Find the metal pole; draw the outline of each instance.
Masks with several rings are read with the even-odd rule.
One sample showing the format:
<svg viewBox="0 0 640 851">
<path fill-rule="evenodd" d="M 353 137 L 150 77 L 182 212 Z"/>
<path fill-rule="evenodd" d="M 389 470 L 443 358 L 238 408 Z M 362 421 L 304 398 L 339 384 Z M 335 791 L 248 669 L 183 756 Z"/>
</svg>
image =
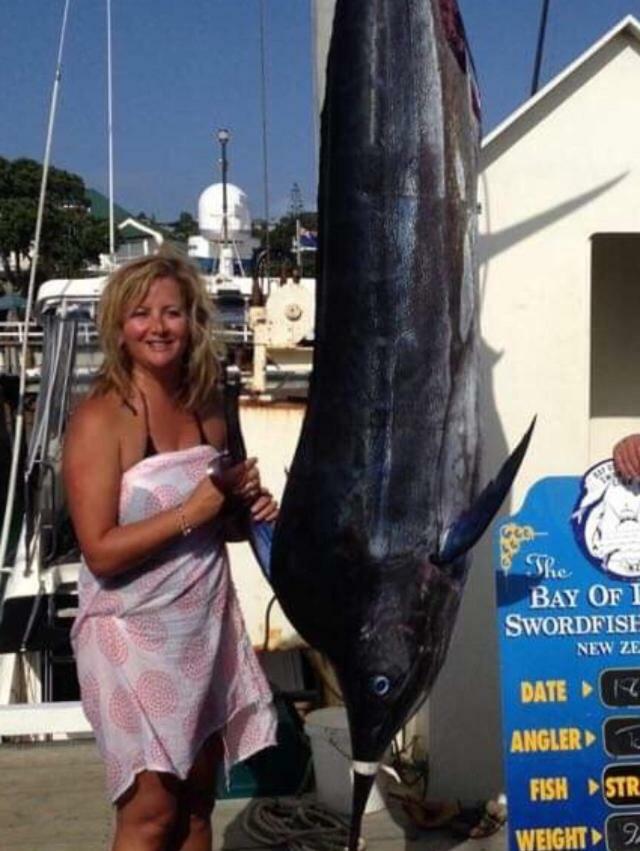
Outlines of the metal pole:
<svg viewBox="0 0 640 851">
<path fill-rule="evenodd" d="M 228 208 L 227 185 L 227 179 L 228 165 L 226 152 L 228 140 L 225 138 L 221 140 L 221 153 L 222 175 L 222 205 L 223 219 L 222 226 L 223 245 L 226 249 L 228 242 Z"/>
<path fill-rule="evenodd" d="M 538 91 L 540 74 L 542 62 L 547 23 L 548 13 L 550 0 L 543 0 L 543 5 L 539 30 L 538 40 L 532 84 L 531 92 L 531 96 L 535 95 Z"/>
<path fill-rule="evenodd" d="M 108 79 L 107 83 L 108 95 L 108 163 L 109 203 L 109 251 L 111 263 L 115 264 L 115 232 L 114 209 L 114 177 L 113 154 L 113 110 L 112 87 L 112 54 L 111 25 L 111 0 L 107 0 L 107 71 Z"/>
<path fill-rule="evenodd" d="M 270 254 L 270 239 L 269 222 L 270 218 L 269 203 L 268 162 L 267 121 L 266 72 L 265 43 L 265 0 L 260 0 L 260 45 L 261 67 L 261 89 L 262 123 L 263 169 L 264 197 L 265 238 L 267 281 L 269 276 Z"/>
</svg>

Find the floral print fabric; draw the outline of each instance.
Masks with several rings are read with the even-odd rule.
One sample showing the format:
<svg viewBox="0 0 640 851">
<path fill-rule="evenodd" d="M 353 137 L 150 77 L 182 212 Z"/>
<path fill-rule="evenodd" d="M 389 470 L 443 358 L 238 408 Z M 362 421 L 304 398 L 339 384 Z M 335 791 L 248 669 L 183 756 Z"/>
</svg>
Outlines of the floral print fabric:
<svg viewBox="0 0 640 851">
<path fill-rule="evenodd" d="M 79 612 L 72 631 L 83 708 L 95 732 L 97 743 L 106 764 L 108 794 L 113 802 L 125 792 L 139 770 L 154 770 L 186 777 L 203 742 L 217 730 L 223 740 L 227 778 L 231 765 L 276 742 L 276 718 L 270 691 L 246 632 L 232 582 L 220 526 L 215 520 L 171 544 L 136 568 L 110 580 L 99 580 L 83 564 L 79 578 Z M 119 524 L 133 523 L 179 504 L 205 475 L 207 466 L 218 455 L 212 447 L 204 445 L 143 459 L 122 476 L 119 512 Z"/>
</svg>

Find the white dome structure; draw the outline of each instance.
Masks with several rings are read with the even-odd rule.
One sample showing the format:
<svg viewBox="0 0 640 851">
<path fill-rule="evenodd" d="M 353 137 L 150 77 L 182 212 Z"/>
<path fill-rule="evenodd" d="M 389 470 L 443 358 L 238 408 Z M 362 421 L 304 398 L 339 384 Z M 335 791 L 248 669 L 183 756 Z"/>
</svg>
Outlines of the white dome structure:
<svg viewBox="0 0 640 851">
<path fill-rule="evenodd" d="M 222 235 L 223 225 L 223 183 L 215 183 L 206 188 L 200 195 L 198 203 L 198 220 L 201 234 L 211 239 L 218 239 Z M 236 234 L 250 234 L 252 222 L 246 193 L 233 184 L 227 183 L 227 219 L 229 235 L 232 239 Z"/>
</svg>

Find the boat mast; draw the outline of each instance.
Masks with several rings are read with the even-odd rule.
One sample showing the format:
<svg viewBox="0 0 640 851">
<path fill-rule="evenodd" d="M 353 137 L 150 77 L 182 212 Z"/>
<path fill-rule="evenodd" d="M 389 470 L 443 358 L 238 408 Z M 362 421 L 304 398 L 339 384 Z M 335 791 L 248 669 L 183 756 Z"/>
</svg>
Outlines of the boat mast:
<svg viewBox="0 0 640 851">
<path fill-rule="evenodd" d="M 65 0 L 60 35 L 54 80 L 51 97 L 46 141 L 35 230 L 33 251 L 24 317 L 24 331 L 22 343 L 18 400 L 12 457 L 2 529 L 0 537 L 0 571 L 7 572 L 5 564 L 14 506 L 18 470 L 23 436 L 26 393 L 26 377 L 30 323 L 33 305 L 36 278 L 50 160 L 53 133 L 59 90 L 62 74 L 62 58 L 70 0 Z"/>
<path fill-rule="evenodd" d="M 113 110 L 112 87 L 112 75 L 111 0 L 106 0 L 107 24 L 107 90 L 108 112 L 108 172 L 109 194 L 109 253 L 111 265 L 115 265 L 115 232 L 114 209 L 114 177 L 113 154 Z"/>
</svg>

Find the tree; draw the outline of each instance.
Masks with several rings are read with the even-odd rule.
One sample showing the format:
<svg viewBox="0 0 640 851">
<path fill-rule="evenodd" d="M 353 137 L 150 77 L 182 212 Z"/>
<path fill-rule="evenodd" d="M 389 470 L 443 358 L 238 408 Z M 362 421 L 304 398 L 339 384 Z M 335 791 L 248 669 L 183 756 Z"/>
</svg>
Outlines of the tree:
<svg viewBox="0 0 640 851">
<path fill-rule="evenodd" d="M 38 280 L 53 276 L 70 276 L 81 274 L 90 262 L 97 262 L 100 253 L 108 251 L 108 225 L 90 215 L 82 178 L 75 174 L 52 167 L 49 172 L 42 229 L 38 270 Z M 0 274 L 17 290 L 26 291 L 32 260 L 31 256 L 42 176 L 42 166 L 33 160 L 23 158 L 12 161 L 0 157 Z"/>
<path fill-rule="evenodd" d="M 189 237 L 199 233 L 199 227 L 198 223 L 190 213 L 182 210 L 177 221 L 170 224 L 173 239 L 180 242 L 187 243 Z"/>
<path fill-rule="evenodd" d="M 41 280 L 51 277 L 73 277 L 84 272 L 89 262 L 97 262 L 100 254 L 108 252 L 109 240 L 109 225 L 107 220 L 98 220 L 84 211 L 73 210 L 56 211 L 50 218 L 51 228 L 43 235 L 39 265 Z"/>
<path fill-rule="evenodd" d="M 297 263 L 293 247 L 296 234 L 296 222 L 298 219 L 303 229 L 317 231 L 317 213 L 312 211 L 305 211 L 296 216 L 290 213 L 280 218 L 270 232 L 270 249 L 276 253 L 288 255 L 291 257 L 291 267 Z M 301 256 L 303 276 L 313 277 L 315 273 L 315 252 L 303 252 Z M 265 241 L 263 237 L 262 247 L 265 247 Z M 278 273 L 272 267 L 272 273 Z"/>
</svg>

